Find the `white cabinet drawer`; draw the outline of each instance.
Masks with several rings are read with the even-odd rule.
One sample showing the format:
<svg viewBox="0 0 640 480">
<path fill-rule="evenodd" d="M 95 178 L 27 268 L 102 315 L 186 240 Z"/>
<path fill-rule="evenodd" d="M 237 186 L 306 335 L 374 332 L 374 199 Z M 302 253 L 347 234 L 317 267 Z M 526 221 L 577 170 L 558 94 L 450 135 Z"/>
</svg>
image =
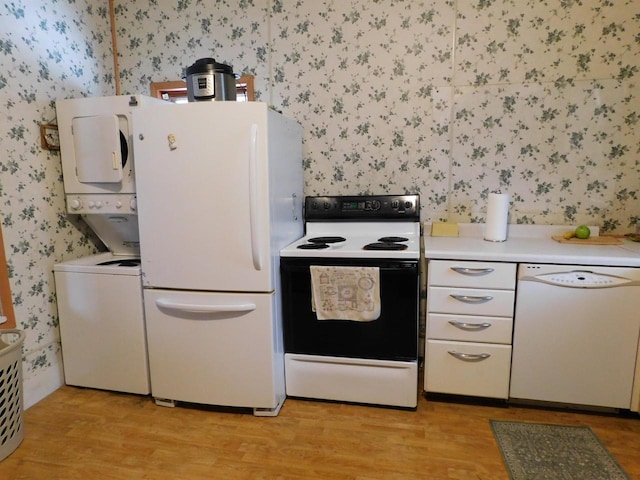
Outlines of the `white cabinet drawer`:
<svg viewBox="0 0 640 480">
<path fill-rule="evenodd" d="M 511 344 L 513 323 L 512 318 L 500 317 L 483 317 L 462 315 L 436 314 L 430 313 L 427 317 L 427 337 L 431 339 L 450 340 L 494 343 L 507 344 Z"/>
<path fill-rule="evenodd" d="M 428 312 L 472 315 L 481 316 L 491 316 L 512 317 L 514 309 L 515 291 L 511 290 L 496 290 L 441 287 L 429 287 L 427 301 L 428 308 Z"/>
<path fill-rule="evenodd" d="M 429 340 L 426 347 L 425 370 L 425 391 L 450 394 L 508 399 L 511 351 L 511 345 L 495 345 L 464 342 L 452 342 L 433 340 Z"/>
<path fill-rule="evenodd" d="M 516 271 L 516 264 L 510 263 L 482 262 L 464 261 L 433 260 L 428 263 L 428 279 L 429 285 L 450 286 L 477 288 L 504 289 L 515 289 Z"/>
</svg>

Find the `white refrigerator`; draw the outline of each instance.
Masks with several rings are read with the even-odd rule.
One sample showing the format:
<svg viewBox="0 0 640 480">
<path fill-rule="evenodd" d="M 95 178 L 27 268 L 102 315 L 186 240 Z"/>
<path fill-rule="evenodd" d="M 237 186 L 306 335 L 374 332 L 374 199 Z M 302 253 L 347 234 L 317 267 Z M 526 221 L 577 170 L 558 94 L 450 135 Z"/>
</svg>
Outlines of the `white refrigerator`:
<svg viewBox="0 0 640 480">
<path fill-rule="evenodd" d="M 172 406 L 176 401 L 210 405 L 252 408 L 255 415 L 276 416 L 285 399 L 283 350 L 279 283 L 279 250 L 302 235 L 302 151 L 301 126 L 259 102 L 196 102 L 170 107 L 150 108 L 134 112 L 134 143 L 142 272 L 152 394 L 158 404 Z"/>
</svg>

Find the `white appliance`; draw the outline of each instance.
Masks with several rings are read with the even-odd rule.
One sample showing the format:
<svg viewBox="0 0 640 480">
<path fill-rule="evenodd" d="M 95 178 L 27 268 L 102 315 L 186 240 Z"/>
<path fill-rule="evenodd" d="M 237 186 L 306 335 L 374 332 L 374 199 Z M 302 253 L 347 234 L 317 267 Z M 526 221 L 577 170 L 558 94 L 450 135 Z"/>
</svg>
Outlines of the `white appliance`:
<svg viewBox="0 0 640 480">
<path fill-rule="evenodd" d="M 520 264 L 518 271 L 517 297 L 514 330 L 510 393 L 510 398 L 590 406 L 630 409 L 640 329 L 640 268 Z"/>
<path fill-rule="evenodd" d="M 279 249 L 302 234 L 302 154 L 300 126 L 258 102 L 195 102 L 169 108 L 151 108 L 134 112 L 134 141 L 139 207 L 140 239 L 152 393 L 158 404 L 172 406 L 177 401 L 202 404 L 253 408 L 255 415 L 277 415 L 285 398 L 279 281 Z"/>
<path fill-rule="evenodd" d="M 150 392 L 139 259 L 135 256 L 117 255 L 107 252 L 57 264 L 54 268 L 60 325 L 65 381 L 68 385 L 72 385 L 140 394 L 146 394 Z"/>
<path fill-rule="evenodd" d="M 305 198 L 306 235 L 280 251 L 281 259 L 286 387 L 289 396 L 411 408 L 417 407 L 418 381 L 419 269 L 420 249 L 419 195 L 366 195 L 310 197 Z M 377 271 L 380 313 L 376 316 L 345 318 L 338 312 L 333 312 L 331 318 L 319 318 L 318 303 L 327 301 L 339 304 L 337 310 L 366 310 L 368 299 L 359 302 L 357 290 L 369 287 L 370 281 L 366 276 Z M 320 300 L 315 297 L 311 269 L 324 269 L 322 274 L 335 275 L 335 281 L 327 292 L 335 288 L 337 295 Z"/>
<path fill-rule="evenodd" d="M 80 215 L 110 251 L 54 265 L 65 379 L 66 384 L 142 394 L 150 392 L 143 307 L 137 219 L 132 132 L 132 111 L 151 105 L 167 105 L 168 102 L 141 96 L 115 96 L 57 100 L 56 105 L 67 213 Z"/>
<path fill-rule="evenodd" d="M 132 111 L 152 105 L 167 106 L 169 102 L 143 96 L 113 96 L 109 97 L 93 97 L 57 100 L 56 106 L 67 213 L 80 215 L 113 254 L 139 254 L 138 228 L 136 214 L 137 208 L 132 131 Z"/>
</svg>

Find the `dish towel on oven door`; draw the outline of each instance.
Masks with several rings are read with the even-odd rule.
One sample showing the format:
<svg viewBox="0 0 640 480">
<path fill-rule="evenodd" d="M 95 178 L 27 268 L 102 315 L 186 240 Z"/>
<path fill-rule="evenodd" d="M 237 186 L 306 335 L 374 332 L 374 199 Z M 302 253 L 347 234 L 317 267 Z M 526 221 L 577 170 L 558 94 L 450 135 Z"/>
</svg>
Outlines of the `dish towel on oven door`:
<svg viewBox="0 0 640 480">
<path fill-rule="evenodd" d="M 378 319 L 380 315 L 380 276 L 378 267 L 345 267 L 323 266 L 310 266 L 312 293 L 312 308 L 316 313 L 318 320 L 348 320 L 366 322 Z"/>
</svg>

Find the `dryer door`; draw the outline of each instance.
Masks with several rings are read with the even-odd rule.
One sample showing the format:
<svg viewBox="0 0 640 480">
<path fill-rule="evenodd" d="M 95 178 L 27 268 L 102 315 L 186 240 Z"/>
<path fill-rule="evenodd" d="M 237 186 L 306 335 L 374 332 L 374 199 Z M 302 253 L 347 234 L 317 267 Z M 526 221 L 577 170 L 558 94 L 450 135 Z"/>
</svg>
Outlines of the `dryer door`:
<svg viewBox="0 0 640 480">
<path fill-rule="evenodd" d="M 103 116 L 75 117 L 72 122 L 72 127 L 76 157 L 76 172 L 79 183 L 118 183 L 122 181 L 123 156 L 121 150 L 121 135 L 117 115 L 105 115 Z"/>
</svg>

